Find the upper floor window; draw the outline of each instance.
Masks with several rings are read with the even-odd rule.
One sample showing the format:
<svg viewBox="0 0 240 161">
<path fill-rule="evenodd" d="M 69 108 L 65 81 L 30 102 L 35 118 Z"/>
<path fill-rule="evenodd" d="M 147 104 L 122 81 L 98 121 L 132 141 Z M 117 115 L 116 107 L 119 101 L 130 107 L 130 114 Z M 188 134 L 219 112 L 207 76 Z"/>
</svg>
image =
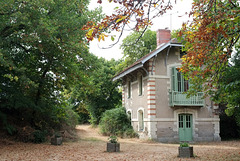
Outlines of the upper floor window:
<svg viewBox="0 0 240 161">
<path fill-rule="evenodd" d="M 184 78 L 183 74 L 176 69 L 176 67 L 173 67 L 172 70 L 172 89 L 173 91 L 182 92 L 186 92 L 189 88 L 189 81 Z"/>
<path fill-rule="evenodd" d="M 138 91 L 140 97 L 143 93 L 143 77 L 144 76 L 140 75 L 138 77 Z"/>
<path fill-rule="evenodd" d="M 128 97 L 129 98 L 131 98 L 131 81 L 128 81 L 127 83 Z"/>
</svg>

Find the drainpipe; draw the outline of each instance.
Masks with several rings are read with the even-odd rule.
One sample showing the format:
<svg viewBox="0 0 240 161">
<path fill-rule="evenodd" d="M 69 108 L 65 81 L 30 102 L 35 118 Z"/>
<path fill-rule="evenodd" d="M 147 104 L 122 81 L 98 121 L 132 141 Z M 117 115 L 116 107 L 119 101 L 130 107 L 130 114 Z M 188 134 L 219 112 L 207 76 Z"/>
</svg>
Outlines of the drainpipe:
<svg viewBox="0 0 240 161">
<path fill-rule="evenodd" d="M 149 73 L 143 66 L 142 69 L 147 73 L 145 74 L 149 75 Z"/>
<path fill-rule="evenodd" d="M 166 57 L 165 60 L 165 66 L 167 66 L 167 59 L 170 51 L 171 45 L 170 45 L 167 51 Z"/>
<path fill-rule="evenodd" d="M 155 61 L 157 56 L 156 54 L 154 57 L 154 59 L 152 63 L 151 75 L 153 75 L 153 66 L 155 65 Z"/>
</svg>

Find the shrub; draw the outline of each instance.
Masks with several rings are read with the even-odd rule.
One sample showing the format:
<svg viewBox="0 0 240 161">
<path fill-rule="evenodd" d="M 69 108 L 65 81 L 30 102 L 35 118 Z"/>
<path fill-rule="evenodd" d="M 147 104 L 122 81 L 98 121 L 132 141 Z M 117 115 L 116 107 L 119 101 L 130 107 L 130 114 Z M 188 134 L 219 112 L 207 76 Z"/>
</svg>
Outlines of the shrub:
<svg viewBox="0 0 240 161">
<path fill-rule="evenodd" d="M 47 130 L 46 132 L 46 130 L 40 131 L 41 130 L 37 130 L 33 132 L 34 139 L 33 142 L 36 143 L 42 143 L 46 141 Z"/>
<path fill-rule="evenodd" d="M 113 135 L 108 138 L 108 139 L 110 143 L 117 143 L 118 141 L 117 137 Z"/>
<path fill-rule="evenodd" d="M 180 147 L 189 147 L 189 144 L 185 142 L 183 143 L 182 144 L 181 142 Z"/>
<path fill-rule="evenodd" d="M 3 129 L 7 129 L 5 130 L 9 133 L 7 134 L 14 135 L 17 131 L 17 129 L 13 126 L 7 122 L 7 115 L 3 113 L 0 111 L 0 120 L 2 124 L 0 124 L 0 127 L 3 126 Z"/>
<path fill-rule="evenodd" d="M 137 135 L 134 131 L 131 125 L 131 122 L 129 118 L 126 113 L 126 110 L 123 108 L 118 108 L 114 109 L 108 110 L 104 112 L 100 121 L 99 128 L 100 126 L 100 132 L 104 135 L 114 135 L 122 137 L 136 137 Z"/>
</svg>

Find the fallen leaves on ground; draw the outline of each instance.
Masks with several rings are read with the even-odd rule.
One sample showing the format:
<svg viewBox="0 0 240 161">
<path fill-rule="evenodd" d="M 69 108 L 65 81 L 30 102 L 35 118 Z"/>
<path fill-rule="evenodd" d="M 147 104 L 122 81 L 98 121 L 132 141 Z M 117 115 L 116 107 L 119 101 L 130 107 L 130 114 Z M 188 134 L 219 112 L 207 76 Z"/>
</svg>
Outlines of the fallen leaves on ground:
<svg viewBox="0 0 240 161">
<path fill-rule="evenodd" d="M 167 160 L 240 160 L 240 141 L 230 141 L 216 142 L 202 143 L 192 144 L 194 148 L 194 152 L 195 158 L 186 159 L 178 158 L 178 148 L 179 144 L 167 144 L 152 142 L 148 142 L 137 139 L 119 139 L 121 152 L 114 153 L 110 153 L 106 152 L 106 147 L 107 137 L 99 135 L 97 131 L 99 129 L 90 128 L 92 127 L 84 125 L 77 127 L 78 134 L 80 138 L 77 142 L 65 142 L 59 146 L 50 145 L 50 143 L 38 144 L 15 142 L 11 142 L 11 144 L 5 144 L 0 141 L 0 160 L 32 160 L 36 161 L 55 160 L 87 160 L 91 161 L 100 160 L 122 160 L 130 161 L 137 160 L 162 160 L 160 161 Z"/>
</svg>

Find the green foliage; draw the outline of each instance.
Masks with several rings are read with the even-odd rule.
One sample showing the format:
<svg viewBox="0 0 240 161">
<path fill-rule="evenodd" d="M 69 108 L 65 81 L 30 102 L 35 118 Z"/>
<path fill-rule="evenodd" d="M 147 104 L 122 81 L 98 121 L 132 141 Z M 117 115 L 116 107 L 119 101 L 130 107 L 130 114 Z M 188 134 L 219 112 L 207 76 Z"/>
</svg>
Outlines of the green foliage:
<svg viewBox="0 0 240 161">
<path fill-rule="evenodd" d="M 185 142 L 184 143 L 180 143 L 180 147 L 189 147 L 189 144 Z"/>
<path fill-rule="evenodd" d="M 220 104 L 219 109 L 220 107 L 220 135 L 222 140 L 226 140 L 239 139 L 240 137 L 240 126 L 237 125 L 237 121 L 235 121 L 240 119 L 236 119 L 236 117 L 235 116 L 240 113 L 239 108 L 234 109 L 234 112 L 232 116 L 230 116 L 226 115 L 225 110 L 227 109 L 226 105 Z"/>
<path fill-rule="evenodd" d="M 108 139 L 109 142 L 112 143 L 117 143 L 118 141 L 117 136 L 113 135 L 111 135 Z"/>
<path fill-rule="evenodd" d="M 141 38 L 141 32 L 134 31 L 134 32 L 129 35 L 124 39 L 122 44 L 120 48 L 123 50 L 123 61 L 119 64 L 118 69 L 119 72 L 136 61 L 137 60 L 154 50 L 155 50 L 157 46 L 156 41 L 156 32 L 149 29 L 144 33 L 144 34 Z M 140 38 L 138 42 L 135 41 L 139 38 Z"/>
<path fill-rule="evenodd" d="M 62 136 L 60 132 L 58 131 L 57 130 L 54 134 L 54 137 L 57 138 Z"/>
<path fill-rule="evenodd" d="M 238 0 L 219 0 L 211 1 L 209 0 L 205 1 L 195 0 L 192 6 L 192 10 L 190 14 L 193 16 L 193 21 L 188 24 L 184 24 L 182 30 L 178 33 L 184 39 L 183 43 L 187 54 L 182 57 L 182 64 L 180 71 L 184 73 L 185 77 L 191 80 L 191 85 L 188 94 L 196 94 L 196 92 L 203 91 L 206 96 L 211 96 L 215 102 L 220 103 L 227 104 L 226 114 L 231 115 L 236 115 L 236 121 L 239 122 L 239 115 L 234 111 L 240 107 L 240 72 L 239 60 L 240 34 L 240 25 L 239 27 L 240 19 L 240 4 Z M 229 63 L 231 58 L 234 58 L 232 66 Z"/>
<path fill-rule="evenodd" d="M 114 135 L 124 137 L 124 136 L 129 137 L 136 137 L 137 135 L 134 131 L 131 125 L 131 122 L 124 108 L 116 108 L 114 109 L 108 110 L 104 112 L 102 117 L 100 121 L 99 128 L 100 126 L 100 132 L 105 135 Z"/>
<path fill-rule="evenodd" d="M 12 135 L 16 134 L 17 130 L 15 127 L 10 124 L 6 124 L 5 127 L 8 133 L 8 134 Z"/>
<path fill-rule="evenodd" d="M 67 1 L 63 0 L 55 1 L 17 1 L 2 0 L 0 3 L 0 9 L 1 13 L 0 20 L 0 92 L 0 112 L 4 113 L 12 118 L 16 119 L 16 121 L 9 120 L 4 125 L 11 134 L 14 130 L 10 124 L 16 124 L 21 121 L 26 124 L 30 123 L 33 128 L 41 131 L 53 129 L 60 129 L 64 127 L 74 128 L 77 122 L 78 118 L 76 114 L 72 109 L 74 102 L 70 102 L 71 93 L 76 84 L 86 84 L 87 70 L 90 63 L 88 57 L 88 44 L 85 40 L 85 32 L 81 29 L 89 19 L 96 21 L 101 14 L 99 10 L 89 12 L 87 7 L 89 0 L 71 0 Z M 42 133 L 36 132 L 37 142 L 41 141 Z"/>
<path fill-rule="evenodd" d="M 223 74 L 220 81 L 219 82 L 219 87 L 214 97 L 214 101 L 221 103 L 227 104 L 227 108 L 225 111 L 228 116 L 233 116 L 235 119 L 238 126 L 240 127 L 240 81 L 240 61 L 239 48 L 240 47 L 236 48 L 236 53 L 235 57 L 232 58 L 232 65 L 229 65 L 226 69 L 226 70 Z"/>
<path fill-rule="evenodd" d="M 84 102 L 79 102 L 81 103 L 75 104 L 77 105 L 73 107 L 74 111 L 78 114 L 79 118 L 78 116 L 79 120 L 78 118 L 78 123 L 81 124 L 89 123 L 90 118 L 89 113 L 86 108 L 86 106 Z"/>
<path fill-rule="evenodd" d="M 219 82 L 226 73 L 226 69 L 228 68 L 228 62 L 231 57 L 235 54 L 235 50 L 239 44 L 239 38 L 240 30 L 239 25 L 240 21 L 239 16 L 240 5 L 238 0 L 234 0 L 230 1 L 226 0 L 205 1 L 195 0 L 192 6 L 192 11 L 189 13 L 193 16 L 193 20 L 191 23 L 183 25 L 183 29 L 179 33 L 179 35 L 184 38 L 183 42 L 187 54 L 182 57 L 182 66 L 179 70 L 184 73 L 187 78 L 191 79 L 191 93 L 194 94 L 200 90 L 204 91 L 206 95 L 214 96 L 216 91 L 219 87 Z M 200 89 L 199 85 L 203 85 Z"/>
<path fill-rule="evenodd" d="M 34 139 L 33 142 L 36 143 L 42 143 L 46 141 L 47 130 L 46 132 L 46 130 L 40 131 L 42 130 L 37 130 L 33 132 Z"/>
<path fill-rule="evenodd" d="M 88 54 L 91 61 L 91 65 L 88 72 L 89 72 L 87 80 L 88 80 L 86 85 L 79 84 L 75 86 L 72 98 L 72 102 L 77 102 L 75 106 L 75 110 L 81 113 L 89 114 L 90 118 L 89 122 L 93 125 L 97 125 L 101 117 L 102 113 L 109 109 L 115 108 L 121 104 L 121 92 L 119 92 L 118 86 L 120 85 L 120 81 L 111 81 L 116 72 L 115 67 L 118 63 L 113 59 L 109 61 L 102 58 L 98 59 L 96 56 Z"/>
<path fill-rule="evenodd" d="M 4 128 L 5 129 L 7 129 L 5 130 L 9 133 L 7 134 L 14 135 L 17 131 L 17 129 L 15 127 L 8 123 L 7 119 L 7 115 L 3 113 L 0 111 L 0 119 L 2 124 Z"/>
<path fill-rule="evenodd" d="M 176 29 L 178 30 L 172 30 L 171 33 L 171 38 L 175 38 L 179 40 L 180 42 L 182 39 L 182 37 L 179 37 L 179 33 L 181 29 Z"/>
</svg>

